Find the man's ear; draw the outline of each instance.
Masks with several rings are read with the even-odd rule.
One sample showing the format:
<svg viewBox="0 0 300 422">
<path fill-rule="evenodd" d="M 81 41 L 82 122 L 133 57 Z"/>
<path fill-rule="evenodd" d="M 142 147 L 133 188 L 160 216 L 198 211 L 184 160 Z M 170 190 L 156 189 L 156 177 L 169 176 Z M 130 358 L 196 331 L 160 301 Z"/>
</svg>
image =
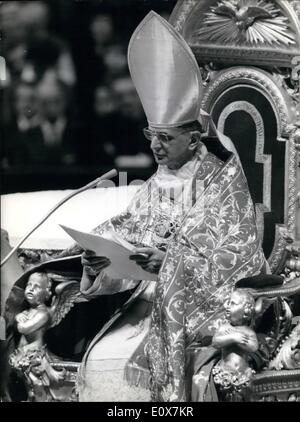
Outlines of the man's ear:
<svg viewBox="0 0 300 422">
<path fill-rule="evenodd" d="M 193 151 L 197 148 L 201 140 L 201 133 L 198 131 L 192 131 L 190 135 L 190 142 L 189 149 Z"/>
</svg>

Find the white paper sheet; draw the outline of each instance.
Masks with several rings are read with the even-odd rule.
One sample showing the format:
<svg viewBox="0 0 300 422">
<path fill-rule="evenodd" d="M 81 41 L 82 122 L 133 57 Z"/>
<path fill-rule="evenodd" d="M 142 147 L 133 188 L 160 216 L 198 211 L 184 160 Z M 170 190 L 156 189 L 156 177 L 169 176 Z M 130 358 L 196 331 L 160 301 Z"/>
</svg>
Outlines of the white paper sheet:
<svg viewBox="0 0 300 422">
<path fill-rule="evenodd" d="M 143 280 L 149 280 L 153 281 L 157 280 L 157 275 L 145 271 L 133 261 L 129 259 L 129 256 L 133 254 L 134 246 L 114 232 L 107 232 L 101 236 L 96 234 L 83 232 L 61 225 L 60 225 L 81 247 L 87 250 L 91 250 L 95 252 L 97 256 L 103 256 L 108 258 L 111 262 L 110 266 L 105 269 L 105 273 L 110 277 L 116 279 Z"/>
</svg>

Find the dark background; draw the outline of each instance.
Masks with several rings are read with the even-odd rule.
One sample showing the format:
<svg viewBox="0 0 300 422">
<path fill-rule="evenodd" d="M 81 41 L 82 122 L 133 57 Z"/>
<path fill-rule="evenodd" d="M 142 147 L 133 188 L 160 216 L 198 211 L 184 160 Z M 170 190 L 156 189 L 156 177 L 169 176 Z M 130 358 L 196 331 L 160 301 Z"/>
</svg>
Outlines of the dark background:
<svg viewBox="0 0 300 422">
<path fill-rule="evenodd" d="M 153 173 L 153 163 L 149 145 L 142 135 L 142 129 L 147 123 L 138 97 L 130 79 L 127 63 L 127 49 L 129 40 L 135 28 L 150 10 L 154 10 L 167 19 L 175 6 L 177 0 L 52 0 L 48 1 L 5 1 L 0 3 L 1 55 L 5 57 L 7 66 L 7 78 L 1 87 L 1 193 L 7 193 L 54 189 L 77 188 L 114 167 L 122 171 L 127 170 L 129 182 L 135 179 L 146 179 Z"/>
</svg>

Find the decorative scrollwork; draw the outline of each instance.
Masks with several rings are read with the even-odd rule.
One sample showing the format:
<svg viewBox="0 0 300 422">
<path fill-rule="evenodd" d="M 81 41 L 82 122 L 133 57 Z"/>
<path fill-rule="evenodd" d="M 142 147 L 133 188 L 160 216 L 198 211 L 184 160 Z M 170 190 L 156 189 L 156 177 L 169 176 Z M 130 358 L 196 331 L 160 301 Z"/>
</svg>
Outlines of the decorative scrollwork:
<svg viewBox="0 0 300 422">
<path fill-rule="evenodd" d="M 228 116 L 235 111 L 242 110 L 248 113 L 254 120 L 256 127 L 256 142 L 255 163 L 263 163 L 263 170 L 264 174 L 263 179 L 263 204 L 255 204 L 256 208 L 257 223 L 259 235 L 263 238 L 264 228 L 264 220 L 263 213 L 271 211 L 271 171 L 272 157 L 268 154 L 264 154 L 264 150 L 265 134 L 263 118 L 257 109 L 251 103 L 244 101 L 235 101 L 237 102 L 230 103 L 222 112 L 219 118 L 218 125 L 218 130 L 222 133 L 224 133 L 225 122 Z"/>
<path fill-rule="evenodd" d="M 300 53 L 297 49 L 291 50 L 287 48 L 276 49 L 276 55 L 273 50 L 267 47 L 255 48 L 250 48 L 246 46 L 239 46 L 222 45 L 218 47 L 211 45 L 199 45 L 196 43 L 189 43 L 199 63 L 205 63 L 210 62 L 226 64 L 245 65 L 251 66 L 256 65 L 263 67 L 267 66 L 274 67 L 291 67 L 293 57 L 300 55 Z"/>
<path fill-rule="evenodd" d="M 285 225 L 276 225 L 275 228 L 275 238 L 273 248 L 271 253 L 268 259 L 269 266 L 272 273 L 276 272 L 278 270 L 279 266 L 283 267 L 285 263 L 286 256 L 285 252 L 289 242 L 286 238 L 283 232 L 287 231 L 287 229 Z"/>
<path fill-rule="evenodd" d="M 183 27 L 187 17 L 195 6 L 199 3 L 199 0 L 183 0 L 185 1 L 178 2 L 170 18 L 170 22 L 175 28 L 179 33 L 181 33 L 183 29 Z"/>
<path fill-rule="evenodd" d="M 279 348 L 276 355 L 269 364 L 269 369 L 281 370 L 282 369 L 300 369 L 300 322 L 292 331 L 283 341 Z"/>
<path fill-rule="evenodd" d="M 224 131 L 225 121 L 229 115 L 235 111 L 239 111 L 241 110 L 247 112 L 253 119 L 256 125 L 256 140 L 255 163 L 262 163 L 264 167 L 263 196 L 263 201 L 264 209 L 261 211 L 267 212 L 271 212 L 271 168 L 272 158 L 270 154 L 264 154 L 264 143 L 265 139 L 264 126 L 263 118 L 257 109 L 251 103 L 244 101 L 237 101 L 229 104 L 222 112 L 218 122 L 218 129 L 222 134 Z"/>
<path fill-rule="evenodd" d="M 202 103 L 202 108 L 210 113 L 217 98 L 217 97 L 229 87 L 241 83 L 245 83 L 261 89 L 263 93 L 269 100 L 277 118 L 278 128 L 278 136 L 287 137 L 289 133 L 289 129 L 288 126 L 290 122 L 290 117 L 288 107 L 283 97 L 281 90 L 271 78 L 271 77 L 262 71 L 244 67 L 235 67 L 219 73 L 215 80 L 210 83 L 205 91 Z"/>
<path fill-rule="evenodd" d="M 178 32 L 182 34 L 191 47 L 198 61 L 202 65 L 211 62 L 225 64 L 269 66 L 290 69 L 293 57 L 300 55 L 299 46 L 299 26 L 296 13 L 296 6 L 292 7 L 284 0 L 271 1 L 265 0 L 250 0 L 216 1 L 204 0 L 200 2 L 196 0 L 180 0 L 177 4 L 170 18 L 170 22 Z M 221 15 L 224 4 L 228 16 Z"/>
<path fill-rule="evenodd" d="M 216 102 L 222 93 L 231 87 L 236 87 L 242 84 L 247 84 L 262 92 L 268 99 L 272 107 L 277 118 L 278 133 L 277 140 L 287 142 L 288 144 L 287 149 L 289 168 L 286 195 L 287 203 L 285 221 L 287 229 L 293 233 L 295 229 L 296 203 L 296 158 L 295 139 L 297 135 L 296 127 L 290 123 L 292 118 L 288 105 L 281 89 L 271 77 L 261 70 L 242 67 L 236 67 L 220 72 L 211 83 L 209 83 L 205 91 L 202 103 L 202 108 L 208 112 L 212 111 Z M 276 270 L 281 262 L 287 243 L 285 238 L 281 234 L 281 230 L 278 225 L 276 228 L 274 247 L 269 258 L 269 263 L 272 271 Z"/>
<path fill-rule="evenodd" d="M 297 161 L 296 163 L 297 153 L 296 147 L 297 137 L 300 131 L 295 125 L 290 126 L 289 149 L 289 176 L 288 199 L 288 224 L 290 232 L 294 233 L 296 228 L 296 218 L 297 196 Z"/>
<path fill-rule="evenodd" d="M 298 0 L 292 0 L 291 3 L 291 5 L 294 9 L 298 17 L 298 18 L 300 22 L 300 1 Z"/>
<path fill-rule="evenodd" d="M 291 401 L 300 396 L 300 370 L 282 370 L 280 371 L 264 371 L 259 374 L 256 374 L 253 378 L 253 382 L 251 388 L 251 392 L 250 401 L 285 401 L 289 400 Z"/>
</svg>

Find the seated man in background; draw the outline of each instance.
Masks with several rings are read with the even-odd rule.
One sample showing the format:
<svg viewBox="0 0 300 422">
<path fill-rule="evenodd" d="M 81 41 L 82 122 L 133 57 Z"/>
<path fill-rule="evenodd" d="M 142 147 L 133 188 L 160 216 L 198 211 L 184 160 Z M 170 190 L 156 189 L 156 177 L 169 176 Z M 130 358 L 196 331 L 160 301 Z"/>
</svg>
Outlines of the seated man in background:
<svg viewBox="0 0 300 422">
<path fill-rule="evenodd" d="M 77 128 L 68 116 L 68 108 L 69 102 L 68 93 L 64 84 L 58 81 L 41 83 L 38 88 L 38 96 L 41 118 L 40 131 L 39 135 L 43 152 L 42 156 L 45 163 L 51 165 L 56 165 L 60 164 L 69 165 L 76 163 L 76 150 L 79 142 Z"/>
<path fill-rule="evenodd" d="M 34 168 L 43 168 L 45 165 L 50 167 L 59 166 L 69 166 L 77 164 L 80 159 L 81 155 L 79 151 L 85 133 L 82 122 L 78 123 L 69 113 L 69 98 L 68 91 L 65 85 L 59 81 L 52 81 L 50 82 L 43 82 L 36 86 L 36 99 L 39 112 L 39 118 L 38 123 L 34 127 L 30 127 L 19 143 L 17 153 L 19 159 L 14 164 Z"/>
<path fill-rule="evenodd" d="M 98 85 L 94 94 L 94 106 L 92 118 L 90 124 L 90 131 L 87 140 L 89 143 L 89 148 L 87 148 L 84 157 L 85 163 L 88 165 L 102 165 L 113 166 L 117 150 L 117 141 L 120 136 L 118 129 L 118 125 L 117 121 L 119 114 L 119 102 L 110 85 Z"/>
<path fill-rule="evenodd" d="M 16 165 L 24 165 L 24 161 L 26 161 L 24 154 L 24 146 L 30 142 L 31 133 L 39 126 L 40 120 L 38 112 L 38 106 L 37 89 L 35 84 L 21 82 L 14 88 L 13 103 L 13 117 L 11 123 L 3 126 L 3 138 L 2 167 L 10 167 Z"/>
<path fill-rule="evenodd" d="M 152 159 L 149 154 L 149 148 L 143 136 L 143 129 L 147 122 L 144 114 L 142 105 L 132 80 L 129 75 L 116 78 L 112 83 L 112 88 L 115 95 L 119 102 L 119 114 L 115 123 L 118 125 L 119 135 L 115 141 L 117 157 L 116 158 L 115 163 L 117 167 L 150 167 L 153 163 Z"/>
</svg>

